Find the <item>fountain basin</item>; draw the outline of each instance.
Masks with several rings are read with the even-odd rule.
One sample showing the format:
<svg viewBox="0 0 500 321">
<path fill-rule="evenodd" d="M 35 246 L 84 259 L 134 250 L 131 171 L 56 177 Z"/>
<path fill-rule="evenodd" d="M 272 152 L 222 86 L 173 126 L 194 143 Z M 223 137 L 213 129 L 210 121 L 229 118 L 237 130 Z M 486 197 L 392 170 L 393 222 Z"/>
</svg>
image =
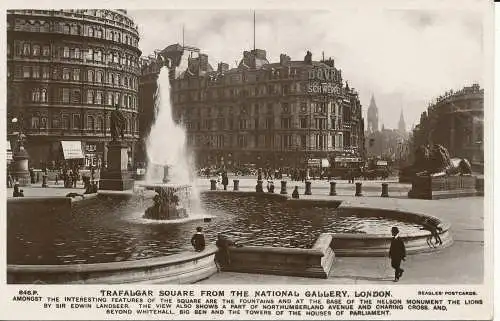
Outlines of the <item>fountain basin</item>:
<svg viewBox="0 0 500 321">
<path fill-rule="evenodd" d="M 213 258 L 218 248 L 210 244 L 204 251 L 200 252 L 191 251 L 164 257 L 132 261 L 105 263 L 83 264 L 49 265 L 7 265 L 7 283 L 12 284 L 95 284 L 126 284 L 130 283 L 153 284 L 180 284 L 193 283 L 209 277 L 218 271 Z"/>
<path fill-rule="evenodd" d="M 435 241 L 430 232 L 422 230 L 408 233 L 400 233 L 400 238 L 404 241 L 407 254 L 412 254 L 429 252 L 448 247 L 453 244 L 453 239 L 450 230 L 451 225 L 435 217 L 425 214 L 413 213 L 393 210 L 361 207 L 346 207 L 339 210 L 354 211 L 359 215 L 365 215 L 369 217 L 375 214 L 391 218 L 413 222 L 420 222 L 424 219 L 431 219 L 437 223 L 443 229 L 438 233 L 443 243 L 437 247 Z M 368 257 L 387 256 L 392 237 L 387 235 L 371 234 L 332 233 L 332 246 L 337 257 L 349 256 Z"/>
<path fill-rule="evenodd" d="M 234 247 L 229 248 L 228 251 L 231 259 L 229 264 L 223 266 L 223 271 L 266 274 L 320 278 L 327 278 L 333 266 L 335 255 L 330 245 L 332 241 L 332 235 L 328 233 L 322 233 L 316 241 L 311 249 L 254 246 Z"/>
</svg>

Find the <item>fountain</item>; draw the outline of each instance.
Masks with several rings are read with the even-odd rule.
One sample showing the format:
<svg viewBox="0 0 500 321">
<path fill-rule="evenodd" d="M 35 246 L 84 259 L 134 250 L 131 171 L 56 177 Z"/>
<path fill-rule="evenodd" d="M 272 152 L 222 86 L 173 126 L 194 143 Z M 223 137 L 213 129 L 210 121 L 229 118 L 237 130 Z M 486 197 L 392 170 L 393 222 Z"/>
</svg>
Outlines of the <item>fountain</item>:
<svg viewBox="0 0 500 321">
<path fill-rule="evenodd" d="M 192 156 L 186 147 L 186 136 L 185 129 L 173 119 L 170 97 L 170 82 L 172 74 L 181 62 L 182 49 L 174 45 L 168 47 L 157 55 L 157 63 L 168 68 L 161 68 L 158 83 L 158 92 L 156 104 L 156 117 L 147 141 L 148 166 L 146 178 L 146 183 L 140 185 L 147 190 L 153 190 L 156 194 L 153 198 L 154 204 L 145 211 L 144 218 L 158 220 L 201 219 L 205 217 L 191 215 L 193 211 L 193 205 L 199 200 L 199 196 L 194 186 L 195 184 Z M 166 144 L 165 137 L 173 138 Z M 196 210 L 202 208 L 198 206 Z"/>
</svg>

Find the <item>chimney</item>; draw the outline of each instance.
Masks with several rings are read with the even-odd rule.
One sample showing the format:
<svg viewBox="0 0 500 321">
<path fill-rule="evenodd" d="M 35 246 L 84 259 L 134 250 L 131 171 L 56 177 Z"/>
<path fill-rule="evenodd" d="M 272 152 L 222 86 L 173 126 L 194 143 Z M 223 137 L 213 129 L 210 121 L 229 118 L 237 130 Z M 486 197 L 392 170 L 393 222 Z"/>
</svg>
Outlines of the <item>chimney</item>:
<svg viewBox="0 0 500 321">
<path fill-rule="evenodd" d="M 291 61 L 291 59 L 288 55 L 284 54 L 280 54 L 280 63 L 281 65 L 285 65 Z"/>
</svg>

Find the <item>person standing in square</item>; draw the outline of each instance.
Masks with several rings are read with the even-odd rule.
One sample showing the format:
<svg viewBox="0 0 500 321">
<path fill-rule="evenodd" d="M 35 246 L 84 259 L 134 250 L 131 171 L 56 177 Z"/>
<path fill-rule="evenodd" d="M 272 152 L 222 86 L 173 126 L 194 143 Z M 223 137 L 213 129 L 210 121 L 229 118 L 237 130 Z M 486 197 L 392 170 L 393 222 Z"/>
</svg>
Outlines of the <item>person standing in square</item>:
<svg viewBox="0 0 500 321">
<path fill-rule="evenodd" d="M 404 243 L 399 236 L 399 229 L 396 227 L 392 227 L 391 232 L 393 237 L 391 243 L 389 252 L 389 256 L 391 260 L 391 265 L 395 271 L 395 277 L 394 282 L 398 282 L 404 271 L 401 267 L 401 261 L 404 261 L 406 256 L 406 251 Z"/>
</svg>

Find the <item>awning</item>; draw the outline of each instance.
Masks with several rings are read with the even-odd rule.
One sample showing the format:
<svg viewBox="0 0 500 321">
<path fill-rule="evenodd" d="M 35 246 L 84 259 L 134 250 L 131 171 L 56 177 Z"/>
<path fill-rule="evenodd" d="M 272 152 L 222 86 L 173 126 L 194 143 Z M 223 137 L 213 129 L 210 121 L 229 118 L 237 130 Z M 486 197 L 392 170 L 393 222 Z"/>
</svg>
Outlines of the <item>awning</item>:
<svg viewBox="0 0 500 321">
<path fill-rule="evenodd" d="M 83 159 L 84 157 L 82 150 L 82 146 L 81 141 L 61 141 L 62 148 L 63 150 L 63 154 L 65 159 Z"/>
<path fill-rule="evenodd" d="M 362 162 L 362 160 L 361 158 L 353 157 L 335 157 L 335 162 L 353 162 Z"/>
<path fill-rule="evenodd" d="M 325 158 L 323 159 L 321 159 L 321 166 L 322 168 L 326 168 L 330 166 L 329 160 Z"/>
</svg>

